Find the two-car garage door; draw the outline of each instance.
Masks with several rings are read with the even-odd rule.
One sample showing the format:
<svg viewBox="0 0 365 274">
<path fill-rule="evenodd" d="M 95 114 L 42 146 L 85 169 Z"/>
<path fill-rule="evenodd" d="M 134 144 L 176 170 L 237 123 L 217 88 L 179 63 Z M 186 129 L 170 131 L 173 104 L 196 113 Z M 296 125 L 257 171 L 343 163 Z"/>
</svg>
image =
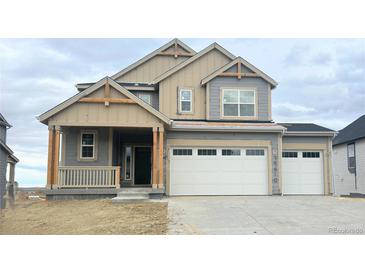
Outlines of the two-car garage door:
<svg viewBox="0 0 365 274">
<path fill-rule="evenodd" d="M 268 162 L 267 149 L 259 148 L 217 148 L 219 147 L 207 148 L 188 147 L 184 148 L 172 148 L 170 151 L 170 195 L 268 195 Z"/>
</svg>

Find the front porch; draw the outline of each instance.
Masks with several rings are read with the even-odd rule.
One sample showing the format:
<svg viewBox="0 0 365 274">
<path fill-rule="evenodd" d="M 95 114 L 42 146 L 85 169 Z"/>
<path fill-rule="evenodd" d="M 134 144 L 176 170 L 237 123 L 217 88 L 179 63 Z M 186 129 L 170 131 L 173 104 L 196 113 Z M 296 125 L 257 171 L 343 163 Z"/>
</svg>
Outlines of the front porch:
<svg viewBox="0 0 365 274">
<path fill-rule="evenodd" d="M 48 162 L 47 179 L 47 188 L 50 195 L 116 195 L 120 188 L 133 187 L 148 187 L 160 193 L 164 188 L 164 166 L 163 162 L 164 148 L 164 127 L 134 127 L 99 127 L 77 126 L 49 126 Z"/>
</svg>

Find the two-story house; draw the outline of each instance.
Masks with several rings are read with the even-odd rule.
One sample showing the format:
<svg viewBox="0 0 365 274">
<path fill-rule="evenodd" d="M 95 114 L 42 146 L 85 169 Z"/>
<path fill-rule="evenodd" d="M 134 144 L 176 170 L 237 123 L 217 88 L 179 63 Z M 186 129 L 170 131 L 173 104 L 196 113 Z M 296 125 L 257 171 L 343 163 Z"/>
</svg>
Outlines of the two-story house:
<svg viewBox="0 0 365 274">
<path fill-rule="evenodd" d="M 0 112 L 0 207 L 1 209 L 5 208 L 5 200 L 4 198 L 6 193 L 7 175 L 7 169 L 9 165 L 9 184 L 12 184 L 13 188 L 15 185 L 15 164 L 19 161 L 10 148 L 6 143 L 7 131 L 11 126 L 6 120 Z"/>
<path fill-rule="evenodd" d="M 38 117 L 41 122 L 47 125 L 49 130 L 47 186 L 50 190 L 49 195 L 66 195 L 71 194 L 104 195 L 115 194 L 119 188 L 142 186 L 162 191 L 168 195 L 261 195 L 284 194 L 332 194 L 331 141 L 335 131 L 313 124 L 285 124 L 275 123 L 272 118 L 272 92 L 278 85 L 276 81 L 241 57 L 237 57 L 215 42 L 198 53 L 178 39 L 175 39 L 110 77 L 106 77 L 95 83 L 85 83 L 77 84 L 78 93 Z"/>
</svg>

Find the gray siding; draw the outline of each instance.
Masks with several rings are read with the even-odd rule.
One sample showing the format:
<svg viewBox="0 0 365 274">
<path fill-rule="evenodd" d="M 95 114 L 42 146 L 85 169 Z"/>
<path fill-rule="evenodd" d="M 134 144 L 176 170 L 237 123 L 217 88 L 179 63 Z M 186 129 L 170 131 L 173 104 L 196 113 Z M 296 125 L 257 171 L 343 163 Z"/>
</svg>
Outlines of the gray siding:
<svg viewBox="0 0 365 274">
<path fill-rule="evenodd" d="M 158 91 L 131 91 L 131 93 L 132 93 L 138 97 L 139 94 L 147 94 L 151 95 L 151 104 L 154 109 L 159 110 L 159 96 Z"/>
<path fill-rule="evenodd" d="M 278 173 L 278 157 L 277 153 L 278 149 L 278 134 L 272 133 L 253 133 L 215 132 L 178 132 L 166 131 L 166 139 L 185 139 L 208 140 L 222 140 L 222 146 L 225 140 L 266 140 L 271 141 L 272 147 L 272 190 L 273 194 L 280 194 L 279 182 Z"/>
<path fill-rule="evenodd" d="M 216 77 L 210 81 L 209 88 L 210 95 L 209 102 L 209 120 L 217 120 L 221 119 L 221 107 L 220 103 L 221 99 L 221 88 L 228 87 L 254 87 L 257 89 L 258 103 L 258 120 L 262 120 L 265 121 L 269 120 L 269 104 L 268 83 L 260 78 L 246 78 L 238 79 L 234 77 Z"/>
<path fill-rule="evenodd" d="M 4 208 L 5 204 L 3 198 L 5 194 L 6 190 L 6 178 L 7 160 L 7 153 L 1 146 L 0 149 L 0 208 Z"/>
<path fill-rule="evenodd" d="M 71 127 L 66 130 L 62 133 L 65 134 L 65 166 L 108 166 L 108 150 L 109 152 L 108 143 L 108 128 L 85 128 Z M 96 161 L 79 161 L 78 156 L 80 148 L 79 144 L 80 140 L 80 134 L 81 130 L 97 130 L 97 157 Z"/>
<path fill-rule="evenodd" d="M 0 126 L 0 140 L 4 142 L 5 144 L 6 142 L 6 127 L 1 125 Z"/>
<path fill-rule="evenodd" d="M 327 144 L 328 138 L 330 137 L 310 137 L 290 136 L 285 136 L 282 138 L 282 142 L 285 143 L 310 143 L 323 144 Z"/>
</svg>

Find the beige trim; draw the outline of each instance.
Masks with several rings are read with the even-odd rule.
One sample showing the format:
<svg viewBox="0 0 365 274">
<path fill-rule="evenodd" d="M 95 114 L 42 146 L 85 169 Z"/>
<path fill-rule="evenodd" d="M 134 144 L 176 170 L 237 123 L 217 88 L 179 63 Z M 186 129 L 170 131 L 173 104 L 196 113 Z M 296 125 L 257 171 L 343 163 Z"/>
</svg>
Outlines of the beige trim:
<svg viewBox="0 0 365 274">
<path fill-rule="evenodd" d="M 48 156 L 47 175 L 47 183 L 46 187 L 49 188 L 51 188 L 53 184 L 53 173 L 54 167 L 53 169 L 54 145 L 54 129 L 55 128 L 51 127 L 47 130 L 49 130 L 48 143 Z"/>
<path fill-rule="evenodd" d="M 66 143 L 67 129 L 62 128 L 61 133 L 61 165 L 64 166 L 65 166 L 66 150 Z"/>
<path fill-rule="evenodd" d="M 164 166 L 163 160 L 164 144 L 164 132 L 163 128 L 159 128 L 159 156 L 158 154 L 159 160 L 159 168 L 158 175 L 159 173 L 158 184 L 158 188 L 162 189 L 163 187 Z"/>
<path fill-rule="evenodd" d="M 276 81 L 253 65 L 241 57 L 237 57 L 231 62 L 223 66 L 214 72 L 203 79 L 202 78 L 201 85 L 207 84 L 206 83 L 208 82 L 236 64 L 240 63 L 256 73 L 257 77 L 261 77 L 269 83 L 275 88 L 278 84 Z M 250 76 L 248 75 L 242 74 L 241 76 L 245 77 L 246 76 Z M 232 74 L 232 76 L 233 77 L 238 76 Z M 255 75 L 250 75 L 251 77 Z M 227 75 L 227 76 L 231 76 L 231 75 Z"/>
<path fill-rule="evenodd" d="M 311 131 L 286 131 L 284 135 L 285 136 L 316 136 L 333 137 L 336 133 L 337 132 L 329 131 L 315 131 L 317 132 Z M 285 125 L 282 126 L 285 127 Z"/>
<path fill-rule="evenodd" d="M 220 90 L 220 119 L 225 120 L 258 120 L 258 96 L 257 87 L 251 86 L 245 86 L 243 87 L 221 87 Z M 224 111 L 223 96 L 224 90 L 246 90 L 246 89 L 250 91 L 254 91 L 255 101 L 255 105 L 254 109 L 255 111 L 255 115 L 253 116 L 224 116 Z"/>
<path fill-rule="evenodd" d="M 328 142 L 322 144 L 310 143 L 283 143 L 283 150 L 319 150 L 322 152 L 323 158 L 323 165 L 324 185 L 324 195 L 326 195 L 330 194 L 330 190 L 329 169 L 329 164 L 330 158 L 328 152 Z"/>
<path fill-rule="evenodd" d="M 193 115 L 194 113 L 194 108 L 195 104 L 194 103 L 195 99 L 195 95 L 194 88 L 190 87 L 186 87 L 182 86 L 183 87 L 178 87 L 178 95 L 177 106 L 178 114 L 183 115 Z M 189 111 L 182 111 L 181 108 L 181 91 L 190 91 L 191 93 L 191 110 Z"/>
<path fill-rule="evenodd" d="M 278 134 L 278 147 L 277 162 L 278 160 L 277 167 L 277 174 L 279 187 L 279 191 L 282 195 L 283 194 L 283 190 L 282 175 L 282 155 L 283 147 L 282 138 L 282 134 Z"/>
<path fill-rule="evenodd" d="M 269 113 L 268 117 L 269 115 L 268 120 L 271 121 L 272 119 L 272 90 L 269 84 L 268 87 L 268 115 Z"/>
<path fill-rule="evenodd" d="M 113 134 L 114 130 L 113 128 L 109 128 L 108 137 L 108 165 L 111 166 L 112 166 L 113 143 Z"/>
<path fill-rule="evenodd" d="M 102 127 L 126 127 L 130 128 L 135 127 L 146 128 L 150 128 L 154 126 L 158 127 L 163 125 L 161 124 L 163 123 L 131 123 L 111 122 L 87 122 L 83 123 L 77 122 L 63 122 L 54 121 L 50 122 L 51 127 L 52 126 L 79 126 Z"/>
<path fill-rule="evenodd" d="M 210 85 L 211 84 L 207 83 L 206 88 L 206 103 L 205 101 L 206 105 L 206 119 L 209 120 L 210 118 Z"/>
<path fill-rule="evenodd" d="M 78 140 L 78 151 L 77 160 L 81 162 L 93 162 L 97 161 L 98 149 L 98 131 L 96 130 L 89 130 L 81 129 L 80 132 Z M 92 158 L 83 158 L 82 155 L 82 144 L 81 146 L 82 139 L 82 135 L 85 134 L 93 134 L 94 136 L 94 142 L 93 147 L 94 149 Z"/>
<path fill-rule="evenodd" d="M 272 146 L 271 141 L 263 140 L 207 140 L 185 139 L 167 139 L 166 151 L 167 155 L 166 176 L 166 191 L 167 195 L 170 195 L 170 154 L 171 147 L 176 147 L 174 146 L 183 147 L 221 147 L 219 148 L 228 147 L 232 148 L 239 147 L 259 147 L 267 149 L 268 157 L 268 191 L 269 195 L 272 195 Z"/>
<path fill-rule="evenodd" d="M 53 169 L 54 167 L 53 174 L 53 185 L 58 185 L 58 175 L 59 159 L 60 141 L 60 129 L 56 127 L 55 130 L 54 136 L 55 140 L 54 141 L 54 146 Z"/>
<path fill-rule="evenodd" d="M 136 68 L 160 53 L 174 45 L 177 44 L 189 53 L 196 54 L 194 50 L 178 39 L 175 38 L 166 44 L 154 51 L 147 55 L 141 59 L 122 70 L 110 77 L 114 80 L 122 76 L 128 72 Z"/>
<path fill-rule="evenodd" d="M 212 50 L 216 49 L 218 50 L 232 60 L 236 57 L 218 44 L 217 43 L 213 43 L 207 47 L 185 61 L 177 65 L 161 75 L 154 79 L 151 83 L 152 84 L 156 84 L 160 82 L 173 74 L 178 71 L 190 64 L 202 56 L 206 54 Z"/>
</svg>

